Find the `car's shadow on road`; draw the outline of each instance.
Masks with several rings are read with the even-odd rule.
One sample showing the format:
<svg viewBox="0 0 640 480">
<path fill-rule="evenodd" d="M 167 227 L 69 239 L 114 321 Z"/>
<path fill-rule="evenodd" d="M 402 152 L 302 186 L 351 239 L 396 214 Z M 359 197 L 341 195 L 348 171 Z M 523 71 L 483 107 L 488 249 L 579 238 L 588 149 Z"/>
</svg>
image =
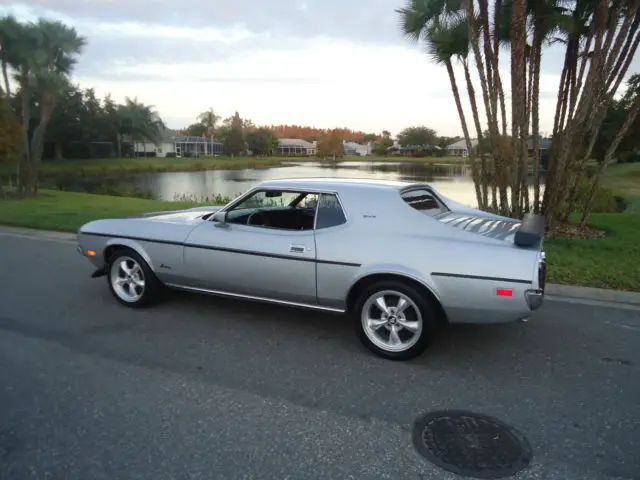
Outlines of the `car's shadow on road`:
<svg viewBox="0 0 640 480">
<path fill-rule="evenodd" d="M 304 341 L 306 348 L 314 348 L 314 342 L 329 342 L 342 349 L 360 354 L 367 351 L 356 338 L 354 319 L 346 315 L 321 312 L 290 307 L 182 292 L 171 291 L 166 300 L 190 315 L 185 315 L 189 322 L 195 322 L 205 329 L 215 320 L 226 315 L 232 317 L 235 326 L 239 325 L 248 331 L 262 333 L 277 337 L 280 343 Z M 488 362 L 492 363 L 502 356 L 510 357 L 515 349 L 522 351 L 531 350 L 527 346 L 527 339 L 541 328 L 534 322 L 527 323 L 515 322 L 501 325 L 445 325 L 437 330 L 426 353 L 408 362 L 415 365 L 427 364 L 432 368 L 435 363 L 449 366 L 466 363 L 470 360 L 481 363 Z M 216 319 L 212 319 L 206 312 L 215 312 Z"/>
</svg>

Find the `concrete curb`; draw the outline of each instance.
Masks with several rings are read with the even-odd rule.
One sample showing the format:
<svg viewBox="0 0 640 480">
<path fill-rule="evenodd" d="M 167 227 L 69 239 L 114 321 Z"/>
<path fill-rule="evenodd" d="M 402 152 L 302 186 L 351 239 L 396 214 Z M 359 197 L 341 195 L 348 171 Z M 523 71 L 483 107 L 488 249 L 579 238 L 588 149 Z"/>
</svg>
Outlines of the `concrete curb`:
<svg viewBox="0 0 640 480">
<path fill-rule="evenodd" d="M 0 226 L 0 235 L 5 236 L 10 236 L 28 238 L 49 240 L 61 242 L 76 242 L 77 238 L 76 234 L 74 233 L 61 232 L 45 230 L 33 229 L 17 227 L 4 226 Z"/>
<path fill-rule="evenodd" d="M 553 296 L 586 300 L 592 300 L 624 304 L 636 305 L 640 305 L 640 292 L 634 292 L 588 287 L 576 286 L 557 284 L 547 284 L 545 288 L 545 294 Z"/>
<path fill-rule="evenodd" d="M 640 305 L 640 292 L 631 292 L 597 288 L 555 284 L 546 284 L 545 293 L 551 296 L 585 300 L 591 300 L 624 304 L 636 305 Z M 75 233 L 69 233 L 25 228 L 0 226 L 0 236 L 11 236 L 38 239 L 69 243 L 75 243 L 77 237 Z"/>
</svg>

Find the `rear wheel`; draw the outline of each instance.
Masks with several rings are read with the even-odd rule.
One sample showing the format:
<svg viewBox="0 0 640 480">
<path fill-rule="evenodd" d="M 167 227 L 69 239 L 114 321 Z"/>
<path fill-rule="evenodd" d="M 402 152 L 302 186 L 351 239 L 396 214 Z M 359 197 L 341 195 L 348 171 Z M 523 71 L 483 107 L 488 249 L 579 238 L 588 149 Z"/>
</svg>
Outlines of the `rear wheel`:
<svg viewBox="0 0 640 480">
<path fill-rule="evenodd" d="M 144 259 L 136 252 L 131 249 L 124 248 L 116 251 L 108 261 L 108 272 L 107 279 L 110 291 L 121 304 L 135 308 L 148 306 L 159 300 L 162 285 Z"/>
<path fill-rule="evenodd" d="M 357 332 L 360 339 L 367 348 L 378 355 L 392 360 L 407 360 L 423 353 L 430 341 L 434 330 L 438 323 L 438 312 L 430 298 L 426 298 L 413 287 L 402 282 L 394 281 L 377 282 L 363 290 L 355 304 L 354 312 Z"/>
</svg>

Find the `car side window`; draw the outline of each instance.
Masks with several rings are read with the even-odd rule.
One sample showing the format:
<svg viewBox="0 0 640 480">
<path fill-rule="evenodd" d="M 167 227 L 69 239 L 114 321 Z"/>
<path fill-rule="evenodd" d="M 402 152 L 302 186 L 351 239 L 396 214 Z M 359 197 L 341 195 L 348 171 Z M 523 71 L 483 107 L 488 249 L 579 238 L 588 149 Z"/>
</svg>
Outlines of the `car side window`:
<svg viewBox="0 0 640 480">
<path fill-rule="evenodd" d="M 318 207 L 316 217 L 316 229 L 328 228 L 340 225 L 346 223 L 346 217 L 339 200 L 335 194 L 321 194 L 318 203 Z"/>
<path fill-rule="evenodd" d="M 258 191 L 244 199 L 228 211 L 227 222 L 233 224 L 241 224 L 256 227 L 285 230 L 309 230 L 313 229 L 318 194 L 313 192 L 268 189 Z"/>
<path fill-rule="evenodd" d="M 446 206 L 441 202 L 429 191 L 425 189 L 413 189 L 402 193 L 402 199 L 411 207 L 429 216 L 434 216 L 447 211 Z"/>
</svg>

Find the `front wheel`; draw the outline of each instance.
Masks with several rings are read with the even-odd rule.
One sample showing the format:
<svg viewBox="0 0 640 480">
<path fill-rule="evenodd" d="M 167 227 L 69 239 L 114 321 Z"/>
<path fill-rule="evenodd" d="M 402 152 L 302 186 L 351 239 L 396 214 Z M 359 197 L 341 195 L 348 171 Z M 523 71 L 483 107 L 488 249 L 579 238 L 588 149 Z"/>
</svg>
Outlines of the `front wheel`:
<svg viewBox="0 0 640 480">
<path fill-rule="evenodd" d="M 390 281 L 376 283 L 365 289 L 359 297 L 355 305 L 354 311 L 357 332 L 360 339 L 367 348 L 378 355 L 392 360 L 406 360 L 421 354 L 427 348 L 437 321 L 437 311 L 429 298 L 425 298 L 414 288 L 401 282 Z"/>
<path fill-rule="evenodd" d="M 136 252 L 126 247 L 115 252 L 109 260 L 107 279 L 110 291 L 121 304 L 136 308 L 147 306 L 157 301 L 159 297 L 162 285 L 144 259 Z"/>
</svg>

